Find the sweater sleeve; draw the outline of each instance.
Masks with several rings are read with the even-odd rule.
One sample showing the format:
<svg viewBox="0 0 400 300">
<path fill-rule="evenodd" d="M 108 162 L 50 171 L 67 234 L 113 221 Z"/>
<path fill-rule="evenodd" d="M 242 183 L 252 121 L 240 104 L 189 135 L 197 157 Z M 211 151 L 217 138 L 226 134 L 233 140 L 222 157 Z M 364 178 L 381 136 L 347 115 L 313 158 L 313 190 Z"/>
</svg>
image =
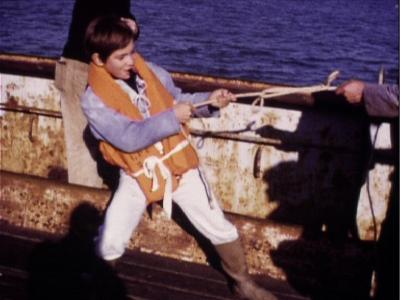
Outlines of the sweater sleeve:
<svg viewBox="0 0 400 300">
<path fill-rule="evenodd" d="M 89 126 L 93 134 L 97 139 L 106 141 L 125 152 L 133 152 L 141 150 L 163 139 L 180 131 L 180 124 L 172 109 L 167 110 L 141 121 L 134 120 L 122 114 L 107 106 L 93 91 L 89 86 L 81 100 L 81 105 L 84 113 L 88 121 Z"/>
<path fill-rule="evenodd" d="M 384 117 L 395 117 L 399 115 L 399 92 L 398 85 L 376 84 L 366 83 L 363 92 L 363 100 L 365 104 L 366 109 L 369 115 L 373 116 Z"/>
<path fill-rule="evenodd" d="M 174 84 L 172 77 L 168 71 L 157 65 L 153 63 L 148 63 L 153 72 L 154 72 L 164 86 L 171 94 L 177 102 L 184 101 L 189 102 L 193 104 L 199 103 L 207 100 L 211 93 L 209 92 L 187 93 L 183 93 L 181 89 Z M 219 117 L 220 113 L 218 108 L 212 107 L 208 105 L 204 105 L 196 109 L 195 114 L 196 117 Z"/>
</svg>

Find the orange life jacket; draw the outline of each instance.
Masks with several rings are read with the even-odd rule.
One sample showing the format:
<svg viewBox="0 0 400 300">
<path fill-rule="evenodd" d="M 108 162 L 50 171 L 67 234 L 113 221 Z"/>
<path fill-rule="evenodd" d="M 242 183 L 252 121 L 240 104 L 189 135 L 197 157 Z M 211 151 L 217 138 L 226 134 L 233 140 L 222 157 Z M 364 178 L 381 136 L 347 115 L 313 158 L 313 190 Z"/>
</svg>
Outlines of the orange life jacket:
<svg viewBox="0 0 400 300">
<path fill-rule="evenodd" d="M 143 120 L 143 117 L 135 105 L 131 101 L 128 95 L 118 84 L 104 68 L 91 63 L 89 67 L 88 82 L 96 95 L 100 97 L 105 104 L 122 114 L 136 121 Z M 135 68 L 138 74 L 147 84 L 146 94 L 150 102 L 150 115 L 154 115 L 172 107 L 174 99 L 170 93 L 165 88 L 140 55 L 136 53 L 134 57 Z M 144 160 L 150 156 L 155 156 L 160 158 L 164 155 L 159 152 L 154 145 L 148 147 L 140 151 L 128 153 L 117 148 L 105 141 L 101 141 L 99 146 L 104 159 L 108 162 L 121 168 L 129 174 L 136 173 L 142 169 Z M 173 190 L 175 190 L 178 184 L 178 177 L 190 169 L 197 168 L 199 161 L 196 153 L 190 144 L 164 161 L 165 166 L 169 169 L 173 176 L 172 180 Z M 156 168 L 156 172 L 158 180 L 160 186 L 156 191 L 152 191 L 152 180 L 144 175 L 143 172 L 136 178 L 142 190 L 146 196 L 148 202 L 154 202 L 162 199 L 164 194 L 165 182 L 161 175 L 160 170 Z M 186 138 L 182 132 L 161 140 L 165 154 L 169 152 L 173 149 Z M 135 138 L 130 135 L 128 138 Z"/>
</svg>

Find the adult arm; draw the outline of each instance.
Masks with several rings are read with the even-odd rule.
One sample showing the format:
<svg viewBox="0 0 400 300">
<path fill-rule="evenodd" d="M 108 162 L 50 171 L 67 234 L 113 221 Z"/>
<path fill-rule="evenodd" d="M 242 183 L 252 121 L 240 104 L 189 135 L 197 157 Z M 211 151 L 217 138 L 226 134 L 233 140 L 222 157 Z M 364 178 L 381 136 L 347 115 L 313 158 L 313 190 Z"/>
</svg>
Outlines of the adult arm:
<svg viewBox="0 0 400 300">
<path fill-rule="evenodd" d="M 384 84 L 381 85 L 377 84 L 365 83 L 363 91 L 363 100 L 367 111 L 369 115 L 373 116 L 390 117 L 395 117 L 399 115 L 399 90 L 398 85 L 394 85 Z"/>
<path fill-rule="evenodd" d="M 399 94 L 398 85 L 380 84 L 364 83 L 366 82 L 355 80 L 351 80 L 341 85 L 336 91 L 337 94 L 344 96 L 349 103 L 355 104 L 359 104 L 363 102 L 368 114 L 372 116 L 387 117 L 395 117 L 399 115 Z"/>
</svg>

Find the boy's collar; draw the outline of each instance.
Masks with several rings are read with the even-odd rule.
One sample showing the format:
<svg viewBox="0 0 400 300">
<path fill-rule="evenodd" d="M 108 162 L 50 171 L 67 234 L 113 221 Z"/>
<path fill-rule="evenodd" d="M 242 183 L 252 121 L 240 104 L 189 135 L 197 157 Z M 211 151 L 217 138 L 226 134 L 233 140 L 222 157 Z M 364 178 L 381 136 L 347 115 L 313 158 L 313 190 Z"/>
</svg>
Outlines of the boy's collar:
<svg viewBox="0 0 400 300">
<path fill-rule="evenodd" d="M 124 80 L 128 85 L 129 86 L 137 92 L 138 92 L 136 81 L 137 75 L 136 73 L 132 72 L 132 74 L 130 78 L 126 80 Z"/>
</svg>

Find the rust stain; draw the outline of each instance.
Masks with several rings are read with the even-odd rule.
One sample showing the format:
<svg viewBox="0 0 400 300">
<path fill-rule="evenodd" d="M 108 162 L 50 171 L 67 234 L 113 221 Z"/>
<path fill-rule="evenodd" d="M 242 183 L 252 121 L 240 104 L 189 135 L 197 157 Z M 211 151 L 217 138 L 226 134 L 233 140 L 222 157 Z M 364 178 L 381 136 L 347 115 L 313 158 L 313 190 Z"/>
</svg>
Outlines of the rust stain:
<svg viewBox="0 0 400 300">
<path fill-rule="evenodd" d="M 10 95 L 7 95 L 7 98 L 6 107 L 13 108 L 17 107 L 18 105 L 18 98 Z"/>
<path fill-rule="evenodd" d="M 12 224 L 17 224 L 23 227 L 61 234 L 68 230 L 69 220 L 72 211 L 83 202 L 90 203 L 101 211 L 106 208 L 110 193 L 103 190 L 88 188 L 60 183 L 56 181 L 2 172 L 1 194 L 4 195 L 0 209 L 0 216 L 4 216 L 4 220 Z M 167 219 L 161 207 L 157 205 L 154 210 L 152 219 L 147 214 L 143 218 L 129 244 L 129 249 L 137 248 L 147 252 L 198 263 L 207 263 L 206 257 L 194 237 L 190 235 L 181 227 L 179 218 L 175 219 L 179 224 Z M 276 267 L 270 259 L 268 254 L 280 238 L 293 239 L 299 235 L 299 230 L 292 227 L 278 226 L 271 224 L 267 225 L 263 222 L 259 222 L 254 219 L 242 218 L 228 214 L 228 217 L 240 231 L 252 273 L 268 274 L 278 278 L 285 275 Z M 267 227 L 271 231 L 266 231 Z"/>
<path fill-rule="evenodd" d="M 258 126 L 270 126 L 277 131 L 277 138 L 293 141 L 289 150 L 282 146 L 263 146 L 260 166 L 263 176 L 258 179 L 253 176 L 254 157 L 257 145 L 238 141 L 206 138 L 202 140 L 203 146 L 198 151 L 214 192 L 221 201 L 225 210 L 236 213 L 259 218 L 268 218 L 284 200 L 289 204 L 298 207 L 306 205 L 310 194 L 319 199 L 326 199 L 333 203 L 340 193 L 345 193 L 343 186 L 353 184 L 360 167 L 354 164 L 358 152 L 348 154 L 337 151 L 329 150 L 329 146 L 354 144 L 351 149 L 356 151 L 362 140 L 358 137 L 363 132 L 357 120 L 342 116 L 309 111 L 305 115 L 302 111 L 268 107 L 261 108 L 260 113 L 254 114 L 251 105 L 233 104 L 222 110 L 220 120 L 201 120 L 200 128 L 212 130 L 234 130 L 243 128 L 255 120 Z M 23 174 L 37 175 L 46 178 L 66 179 L 66 158 L 62 120 L 47 116 L 31 116 L 22 112 L 7 112 L 0 118 L 1 126 L 1 169 Z M 59 96 L 52 80 L 4 75 L 2 79 L 8 106 L 24 105 L 56 111 L 60 109 Z M 389 169 L 387 165 L 382 171 L 372 173 L 370 186 L 377 197 L 387 204 L 390 186 L 387 182 Z M 360 205 L 364 213 L 358 216 L 364 236 L 368 235 L 371 222 L 366 208 L 367 194 L 362 193 Z M 345 134 L 340 130 L 344 126 L 351 129 L 351 133 Z M 379 216 L 385 211 L 386 205 L 379 205 Z M 255 136 L 253 131 L 241 133 L 245 136 Z M 292 131 L 280 132 L 278 128 L 290 129 Z M 340 188 L 333 189 L 335 185 Z"/>
<path fill-rule="evenodd" d="M 45 118 L 44 122 L 49 124 L 44 127 L 39 125 L 41 117 L 17 113 L 7 113 L 1 120 L 2 135 L 1 133 L 2 154 L 1 169 L 15 172 L 35 175 L 47 178 L 49 170 L 49 166 L 57 167 L 62 169 L 66 169 L 66 156 L 64 146 L 64 138 L 60 120 L 49 118 Z M 50 138 L 50 142 L 46 141 Z"/>
</svg>

